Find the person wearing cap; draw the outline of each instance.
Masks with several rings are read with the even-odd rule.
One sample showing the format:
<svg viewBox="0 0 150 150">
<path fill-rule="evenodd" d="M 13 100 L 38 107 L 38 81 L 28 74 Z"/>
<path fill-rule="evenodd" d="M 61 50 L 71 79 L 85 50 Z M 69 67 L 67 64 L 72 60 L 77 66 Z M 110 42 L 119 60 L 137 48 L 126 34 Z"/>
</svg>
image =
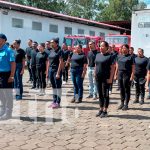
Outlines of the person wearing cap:
<svg viewBox="0 0 150 150">
<path fill-rule="evenodd" d="M 15 58 L 14 51 L 9 48 L 6 44 L 7 39 L 6 35 L 5 35 L 1 33 L 0 36 L 0 91 L 1 105 L 2 103 L 0 110 L 0 120 L 6 120 L 12 118 L 13 102 L 13 96 L 12 91 L 14 78 L 15 68 Z"/>
<path fill-rule="evenodd" d="M 57 38 L 53 39 L 51 41 L 52 50 L 51 50 L 49 55 L 48 58 L 49 60 L 47 64 L 47 71 L 46 76 L 48 77 L 49 74 L 49 78 L 52 85 L 53 93 L 53 101 L 51 105 L 48 107 L 55 109 L 55 108 L 59 108 L 60 106 L 61 99 L 61 95 L 62 91 L 61 92 L 62 82 L 62 72 L 64 64 L 63 56 L 63 52 L 60 47 L 59 44 L 59 39 Z"/>
</svg>

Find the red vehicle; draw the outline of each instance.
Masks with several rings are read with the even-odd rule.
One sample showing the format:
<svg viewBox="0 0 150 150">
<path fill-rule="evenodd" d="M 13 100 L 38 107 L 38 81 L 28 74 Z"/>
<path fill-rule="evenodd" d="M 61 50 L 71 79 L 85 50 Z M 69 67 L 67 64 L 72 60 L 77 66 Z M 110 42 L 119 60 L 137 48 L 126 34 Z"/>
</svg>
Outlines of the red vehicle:
<svg viewBox="0 0 150 150">
<path fill-rule="evenodd" d="M 83 48 L 83 52 L 87 55 L 88 51 L 89 51 L 89 47 L 88 44 L 90 40 L 95 41 L 96 47 L 96 49 L 99 49 L 100 42 L 104 40 L 104 37 L 94 36 L 75 35 L 68 35 L 70 36 L 65 36 L 64 39 L 64 43 L 68 44 L 67 45 L 67 46 L 71 46 L 72 48 L 72 49 L 79 44 L 81 44 Z"/>
<path fill-rule="evenodd" d="M 131 43 L 131 36 L 129 35 L 124 34 L 120 35 L 116 34 L 111 34 L 107 36 L 105 36 L 105 41 L 107 41 L 108 42 L 110 46 L 115 45 L 117 52 L 119 48 L 120 47 L 124 44 L 128 44 L 130 47 Z"/>
</svg>

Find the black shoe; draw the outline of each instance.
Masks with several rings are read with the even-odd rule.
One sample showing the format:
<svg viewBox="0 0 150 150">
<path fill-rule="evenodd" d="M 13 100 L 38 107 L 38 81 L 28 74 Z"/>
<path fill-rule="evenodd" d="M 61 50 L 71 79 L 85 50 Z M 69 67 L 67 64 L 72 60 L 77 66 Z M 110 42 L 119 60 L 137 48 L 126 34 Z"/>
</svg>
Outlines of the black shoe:
<svg viewBox="0 0 150 150">
<path fill-rule="evenodd" d="M 118 89 L 117 87 L 116 91 L 120 91 L 119 87 Z"/>
<path fill-rule="evenodd" d="M 93 98 L 93 95 L 90 95 L 85 98 Z"/>
<path fill-rule="evenodd" d="M 122 109 L 124 106 L 124 104 L 120 104 L 120 107 L 119 105 L 118 110 Z"/>
<path fill-rule="evenodd" d="M 124 111 L 128 110 L 128 105 L 123 105 L 125 106 L 121 109 Z"/>
<path fill-rule="evenodd" d="M 103 112 L 104 111 L 99 111 L 96 115 L 96 117 L 99 117 Z"/>
<path fill-rule="evenodd" d="M 71 103 L 75 103 L 75 99 L 74 97 L 71 101 Z"/>
<path fill-rule="evenodd" d="M 8 120 L 12 118 L 12 113 L 5 113 L 4 115 L 0 117 L 0 120 Z"/>
<path fill-rule="evenodd" d="M 135 103 L 139 103 L 139 101 L 140 100 L 136 99 L 132 102 L 135 104 Z"/>
<path fill-rule="evenodd" d="M 76 100 L 75 99 L 75 103 L 82 103 L 82 99 L 80 98 Z"/>
<path fill-rule="evenodd" d="M 102 112 L 102 115 L 101 113 L 100 118 L 103 118 L 108 116 L 107 112 Z"/>
<path fill-rule="evenodd" d="M 149 96 L 148 94 L 147 99 L 150 99 L 150 95 Z"/>
<path fill-rule="evenodd" d="M 139 102 L 141 106 L 142 105 L 144 104 L 144 100 L 142 100 Z"/>
</svg>

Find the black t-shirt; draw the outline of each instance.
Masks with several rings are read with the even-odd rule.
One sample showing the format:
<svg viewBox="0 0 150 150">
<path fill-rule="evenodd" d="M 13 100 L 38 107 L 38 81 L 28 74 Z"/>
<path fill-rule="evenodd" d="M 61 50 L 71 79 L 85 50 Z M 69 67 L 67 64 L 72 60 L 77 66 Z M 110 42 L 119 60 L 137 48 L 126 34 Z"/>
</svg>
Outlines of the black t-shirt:
<svg viewBox="0 0 150 150">
<path fill-rule="evenodd" d="M 114 60 L 114 62 L 116 62 L 118 54 L 118 52 L 117 51 L 113 51 L 111 54 Z"/>
<path fill-rule="evenodd" d="M 36 58 L 36 67 L 44 69 L 46 69 L 46 63 L 48 56 L 46 52 L 44 51 L 43 53 L 39 52 L 37 53 Z"/>
<path fill-rule="evenodd" d="M 37 50 L 32 50 L 31 53 L 31 61 L 30 59 L 31 66 L 36 66 L 36 56 L 39 51 L 38 52 L 38 48 Z"/>
<path fill-rule="evenodd" d="M 45 49 L 45 51 L 47 54 L 48 55 L 51 53 L 49 52 L 53 49 Z"/>
<path fill-rule="evenodd" d="M 87 56 L 88 60 L 88 66 L 91 67 L 95 67 L 95 59 L 98 52 L 97 50 L 93 50 L 89 51 Z"/>
<path fill-rule="evenodd" d="M 16 49 L 15 56 L 15 62 L 18 63 L 22 63 L 23 59 L 25 59 L 25 55 L 26 55 L 25 51 L 22 49 L 18 49 L 17 51 Z"/>
<path fill-rule="evenodd" d="M 59 65 L 59 61 L 62 57 L 63 60 L 64 55 L 63 51 L 59 48 L 56 50 L 52 49 L 50 52 L 49 56 L 48 57 L 50 65 L 50 67 L 55 68 L 53 69 L 58 69 Z"/>
<path fill-rule="evenodd" d="M 84 64 L 87 64 L 87 59 L 84 53 L 76 54 L 78 53 L 73 53 L 70 55 L 71 57 L 71 61 L 70 59 L 71 64 L 71 68 L 82 67 L 84 67 Z M 72 55 L 73 56 L 71 56 L 71 55 Z"/>
<path fill-rule="evenodd" d="M 133 72 L 132 71 L 132 65 L 136 64 L 135 63 L 135 60 L 132 55 L 128 54 L 126 55 L 118 55 L 117 59 L 118 67 L 118 71 L 129 73 Z"/>
<path fill-rule="evenodd" d="M 27 47 L 25 52 L 26 52 L 27 57 L 27 61 L 29 61 L 31 58 L 31 51 L 33 50 L 32 47 Z"/>
<path fill-rule="evenodd" d="M 148 58 L 144 56 L 145 57 L 136 57 L 135 60 L 135 75 L 141 75 L 146 76 L 147 71 L 148 59 Z"/>
<path fill-rule="evenodd" d="M 63 50 L 64 56 L 64 61 L 67 61 L 70 54 L 70 51 L 68 50 Z"/>
<path fill-rule="evenodd" d="M 111 65 L 115 63 L 114 62 L 112 55 L 108 53 L 102 54 L 103 53 L 98 53 L 96 56 L 95 62 L 96 66 L 96 76 L 100 77 L 102 79 L 109 79 L 110 77 Z"/>
</svg>

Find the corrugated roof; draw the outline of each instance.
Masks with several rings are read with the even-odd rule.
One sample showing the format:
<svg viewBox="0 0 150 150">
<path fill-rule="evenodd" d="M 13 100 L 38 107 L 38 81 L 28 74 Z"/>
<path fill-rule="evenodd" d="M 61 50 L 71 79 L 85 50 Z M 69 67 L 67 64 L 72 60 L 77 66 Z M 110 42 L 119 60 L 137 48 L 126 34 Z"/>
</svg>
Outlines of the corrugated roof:
<svg viewBox="0 0 150 150">
<path fill-rule="evenodd" d="M 124 31 L 122 30 L 127 31 L 131 31 L 128 29 L 116 26 L 103 23 L 91 20 L 75 17 L 71 16 L 58 13 L 50 11 L 45 10 L 32 7 L 28 6 L 20 5 L 21 4 L 16 4 L 4 1 L 0 1 L 0 8 L 14 10 L 22 12 L 31 13 L 29 14 L 34 14 L 42 16 L 46 16 L 46 17 L 58 19 L 67 21 L 74 22 L 87 25 L 92 26 L 100 27 L 102 28 L 115 30 Z"/>
</svg>

